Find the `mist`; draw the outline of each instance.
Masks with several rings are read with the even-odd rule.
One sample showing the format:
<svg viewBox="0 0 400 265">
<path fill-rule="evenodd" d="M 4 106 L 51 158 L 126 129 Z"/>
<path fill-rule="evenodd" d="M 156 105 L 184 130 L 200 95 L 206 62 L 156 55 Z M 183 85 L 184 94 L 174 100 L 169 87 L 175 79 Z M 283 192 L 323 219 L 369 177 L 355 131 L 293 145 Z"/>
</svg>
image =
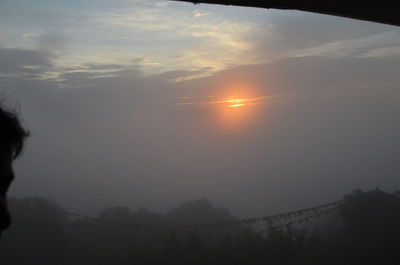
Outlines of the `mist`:
<svg viewBox="0 0 400 265">
<path fill-rule="evenodd" d="M 0 38 L 0 87 L 7 103 L 18 108 L 24 123 L 31 132 L 23 157 L 14 164 L 17 177 L 9 195 L 18 198 L 39 196 L 53 200 L 66 209 L 84 214 L 96 214 L 107 206 L 126 206 L 132 209 L 143 207 L 162 213 L 186 200 L 206 198 L 216 206 L 228 208 L 236 216 L 245 218 L 305 207 L 337 200 L 344 194 L 358 188 L 367 189 L 380 188 L 390 192 L 399 188 L 399 103 L 399 31 L 397 27 L 315 14 L 246 8 L 228 8 L 205 5 L 195 6 L 173 2 L 163 3 L 154 1 L 95 5 L 91 2 L 79 9 L 75 3 L 54 5 L 37 2 L 30 13 L 28 5 L 5 1 L 2 19 L 5 37 Z M 248 105 L 232 110 L 225 106 L 234 97 L 244 98 Z"/>
<path fill-rule="evenodd" d="M 10 193 L 18 197 L 39 195 L 53 199 L 68 209 L 84 213 L 96 213 L 105 206 L 124 205 L 133 209 L 143 207 L 161 212 L 187 199 L 207 198 L 217 205 L 229 208 L 237 215 L 243 217 L 254 216 L 332 201 L 355 188 L 371 189 L 377 187 L 392 191 L 399 187 L 398 136 L 400 126 L 397 120 L 399 108 L 396 86 L 398 77 L 391 69 L 398 69 L 398 60 L 383 64 L 380 60 L 352 59 L 328 59 L 313 57 L 278 62 L 271 65 L 243 66 L 222 72 L 214 76 L 175 84 L 170 82 L 163 76 L 144 76 L 137 70 L 121 71 L 114 77 L 91 79 L 77 74 L 68 77 L 68 81 L 83 84 L 89 80 L 92 86 L 78 89 L 54 89 L 46 82 L 39 82 L 28 88 L 13 86 L 13 97 L 17 98 L 25 124 L 32 132 L 24 156 L 16 163 L 17 180 Z M 217 110 L 213 107 L 199 105 L 207 96 L 217 94 L 219 81 L 232 77 L 255 80 L 260 94 L 269 96 L 264 104 L 250 107 L 247 114 L 230 127 L 218 126 Z M 189 98 L 193 104 L 179 105 L 181 96 Z M 378 76 L 383 84 L 378 90 L 372 86 L 378 81 L 373 76 Z M 276 75 L 284 77 L 283 84 L 278 84 Z"/>
</svg>

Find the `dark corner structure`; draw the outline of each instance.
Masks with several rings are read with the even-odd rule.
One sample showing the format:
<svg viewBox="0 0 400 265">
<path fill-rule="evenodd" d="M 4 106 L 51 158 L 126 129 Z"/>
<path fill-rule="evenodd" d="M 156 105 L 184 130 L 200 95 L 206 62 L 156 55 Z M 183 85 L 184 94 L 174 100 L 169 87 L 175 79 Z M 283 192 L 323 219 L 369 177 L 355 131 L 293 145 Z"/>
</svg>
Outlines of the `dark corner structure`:
<svg viewBox="0 0 400 265">
<path fill-rule="evenodd" d="M 313 0 L 202 0 L 198 1 L 192 0 L 174 0 L 172 1 L 190 2 L 197 4 L 202 3 L 241 6 L 291 10 L 298 10 L 325 14 L 339 16 L 388 24 L 400 26 L 400 0 L 321 0 L 317 1 Z"/>
</svg>

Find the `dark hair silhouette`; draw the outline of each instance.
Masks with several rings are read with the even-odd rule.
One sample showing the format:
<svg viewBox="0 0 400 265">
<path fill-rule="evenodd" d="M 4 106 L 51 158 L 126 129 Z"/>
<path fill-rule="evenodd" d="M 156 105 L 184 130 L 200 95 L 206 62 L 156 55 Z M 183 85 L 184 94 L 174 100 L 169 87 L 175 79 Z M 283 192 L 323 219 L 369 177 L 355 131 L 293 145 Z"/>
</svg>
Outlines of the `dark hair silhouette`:
<svg viewBox="0 0 400 265">
<path fill-rule="evenodd" d="M 6 150 L 11 153 L 14 159 L 18 157 L 22 152 L 25 140 L 29 135 L 28 131 L 22 127 L 17 113 L 8 109 L 2 104 L 0 104 L 0 146 L 3 153 L 5 149 Z"/>
<path fill-rule="evenodd" d="M 28 131 L 23 128 L 16 113 L 8 109 L 0 103 L 0 231 L 7 229 L 11 222 L 10 213 L 9 215 L 6 195 L 9 187 L 14 178 L 14 173 L 12 167 L 12 161 L 20 155 L 23 149 L 25 139 L 29 135 Z"/>
</svg>

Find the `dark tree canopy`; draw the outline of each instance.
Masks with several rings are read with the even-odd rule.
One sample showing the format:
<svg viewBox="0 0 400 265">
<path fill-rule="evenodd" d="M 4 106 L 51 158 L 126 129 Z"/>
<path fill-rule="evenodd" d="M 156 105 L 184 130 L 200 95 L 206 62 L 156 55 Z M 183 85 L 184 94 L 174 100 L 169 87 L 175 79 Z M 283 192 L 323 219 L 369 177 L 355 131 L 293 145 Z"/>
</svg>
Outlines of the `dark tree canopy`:
<svg viewBox="0 0 400 265">
<path fill-rule="evenodd" d="M 276 264 L 339 265 L 347 264 L 360 265 L 378 264 L 383 265 L 399 264 L 400 256 L 398 239 L 400 238 L 400 192 L 387 193 L 377 189 L 366 192 L 355 190 L 352 194 L 346 195 L 334 213 L 328 217 L 324 230 L 312 230 L 289 226 L 279 227 L 266 225 L 267 233 L 259 234 L 253 229 L 222 230 L 218 228 L 210 229 L 203 227 L 195 227 L 176 229 L 157 228 L 153 229 L 133 229 L 129 224 L 145 224 L 160 225 L 193 222 L 199 219 L 205 221 L 222 221 L 233 218 L 227 210 L 215 208 L 205 199 L 185 202 L 165 215 L 156 214 L 144 209 L 133 211 L 126 207 L 110 207 L 101 212 L 96 219 L 77 219 L 67 218 L 62 210 L 56 205 L 48 200 L 40 198 L 13 199 L 9 202 L 16 222 L 0 242 L 1 265 L 34 265 L 71 264 L 100 265 L 117 264 L 122 265 L 145 264 L 240 265 Z M 336 228 L 332 229 L 331 223 L 336 223 Z"/>
</svg>

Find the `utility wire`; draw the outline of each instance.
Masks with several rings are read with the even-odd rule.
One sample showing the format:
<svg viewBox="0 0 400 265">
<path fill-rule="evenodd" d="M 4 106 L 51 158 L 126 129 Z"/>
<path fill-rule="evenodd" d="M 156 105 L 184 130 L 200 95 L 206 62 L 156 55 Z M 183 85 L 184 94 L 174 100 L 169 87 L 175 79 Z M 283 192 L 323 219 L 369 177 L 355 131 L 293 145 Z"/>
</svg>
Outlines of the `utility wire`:
<svg viewBox="0 0 400 265">
<path fill-rule="evenodd" d="M 116 226 L 125 228 L 144 229 L 166 229 L 189 228 L 208 227 L 223 226 L 244 224 L 245 225 L 255 224 L 260 222 L 264 222 L 271 223 L 284 219 L 284 221 L 290 220 L 292 218 L 298 218 L 305 215 L 309 215 L 309 216 L 290 222 L 286 222 L 286 226 L 287 225 L 300 222 L 307 221 L 312 218 L 320 216 L 322 214 L 326 213 L 335 208 L 342 202 L 340 201 L 336 201 L 334 202 L 320 205 L 313 207 L 278 214 L 242 219 L 238 219 L 230 221 L 209 223 L 185 224 L 159 225 L 153 225 L 133 224 L 118 222 L 113 222 L 101 220 L 100 218 L 80 214 L 66 211 L 62 211 L 67 215 L 100 222 L 96 224 L 99 224 L 109 226 Z M 71 223 L 69 225 L 81 225 L 83 224 Z"/>
</svg>

